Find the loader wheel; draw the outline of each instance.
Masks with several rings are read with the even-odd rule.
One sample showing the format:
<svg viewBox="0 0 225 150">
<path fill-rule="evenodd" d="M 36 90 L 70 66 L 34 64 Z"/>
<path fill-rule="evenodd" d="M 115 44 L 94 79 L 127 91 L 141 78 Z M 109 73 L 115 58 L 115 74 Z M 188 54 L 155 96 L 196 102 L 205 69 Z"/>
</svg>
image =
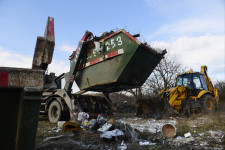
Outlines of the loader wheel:
<svg viewBox="0 0 225 150">
<path fill-rule="evenodd" d="M 215 111 L 215 106 L 216 108 L 215 103 L 215 99 L 210 95 L 206 95 L 202 97 L 202 109 L 204 113 L 211 113 Z"/>
<path fill-rule="evenodd" d="M 58 101 L 54 100 L 50 105 L 48 112 L 48 117 L 50 122 L 53 123 L 57 123 L 61 118 L 62 113 L 62 109 L 60 103 Z"/>
</svg>

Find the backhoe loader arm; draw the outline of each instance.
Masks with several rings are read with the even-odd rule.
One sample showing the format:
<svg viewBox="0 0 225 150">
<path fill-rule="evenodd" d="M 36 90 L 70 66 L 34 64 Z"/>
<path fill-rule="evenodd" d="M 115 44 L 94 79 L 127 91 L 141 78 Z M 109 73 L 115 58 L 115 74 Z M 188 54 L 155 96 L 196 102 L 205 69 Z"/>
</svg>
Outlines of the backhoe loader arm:
<svg viewBox="0 0 225 150">
<path fill-rule="evenodd" d="M 210 79 L 207 74 L 207 66 L 201 66 L 201 72 L 204 73 L 204 77 L 206 81 L 208 88 L 210 92 L 214 93 L 214 87 Z"/>
<path fill-rule="evenodd" d="M 210 79 L 207 74 L 207 66 L 201 66 L 201 72 L 204 73 L 204 77 L 206 81 L 207 86 L 209 91 L 213 93 L 214 97 L 218 103 L 219 99 L 218 90 L 215 88 L 214 87 Z"/>
</svg>

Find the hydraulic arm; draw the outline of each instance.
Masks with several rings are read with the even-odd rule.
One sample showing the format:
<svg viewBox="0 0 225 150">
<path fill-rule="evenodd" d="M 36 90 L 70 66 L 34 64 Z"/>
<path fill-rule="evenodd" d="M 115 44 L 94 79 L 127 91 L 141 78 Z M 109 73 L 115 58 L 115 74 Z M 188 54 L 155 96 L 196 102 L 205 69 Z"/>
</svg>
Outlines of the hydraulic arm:
<svg viewBox="0 0 225 150">
<path fill-rule="evenodd" d="M 71 92 L 72 87 L 76 74 L 78 70 L 78 68 L 80 64 L 81 58 L 83 57 L 85 46 L 85 44 L 88 39 L 92 34 L 91 32 L 87 31 L 86 32 L 82 38 L 79 42 L 78 48 L 77 49 L 72 55 L 70 59 L 71 61 L 70 70 L 69 72 L 65 74 L 65 79 L 66 83 L 64 88 L 67 93 L 70 94 Z"/>
</svg>

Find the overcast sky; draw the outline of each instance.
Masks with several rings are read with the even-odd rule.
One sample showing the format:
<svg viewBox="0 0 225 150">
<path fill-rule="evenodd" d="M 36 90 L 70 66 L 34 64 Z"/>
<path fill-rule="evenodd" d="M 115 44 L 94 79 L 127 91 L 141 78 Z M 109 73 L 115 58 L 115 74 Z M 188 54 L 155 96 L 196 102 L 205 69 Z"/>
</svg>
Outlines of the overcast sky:
<svg viewBox="0 0 225 150">
<path fill-rule="evenodd" d="M 192 67 L 195 71 L 199 71 L 201 65 L 208 65 L 209 76 L 214 80 L 225 80 L 225 49 L 224 45 L 225 41 L 225 21 L 224 0 L 115 0 L 111 1 L 101 0 L 75 0 L 60 1 L 54 0 L 42 0 L 34 1 L 26 0 L 20 1 L 4 0 L 0 0 L 0 66 L 23 67 L 30 68 L 31 66 L 37 36 L 43 36 L 48 15 L 55 18 L 55 32 L 56 44 L 53 58 L 53 62 L 49 68 L 49 72 L 54 71 L 58 75 L 69 70 L 69 64 L 68 57 L 72 51 L 76 49 L 78 42 L 81 38 L 87 29 L 96 35 L 100 35 L 104 32 L 113 29 L 119 29 L 123 28 L 132 34 L 141 33 L 140 40 L 150 43 L 153 47 L 166 48 L 169 55 L 176 55 L 179 62 L 186 66 L 188 70 Z"/>
</svg>

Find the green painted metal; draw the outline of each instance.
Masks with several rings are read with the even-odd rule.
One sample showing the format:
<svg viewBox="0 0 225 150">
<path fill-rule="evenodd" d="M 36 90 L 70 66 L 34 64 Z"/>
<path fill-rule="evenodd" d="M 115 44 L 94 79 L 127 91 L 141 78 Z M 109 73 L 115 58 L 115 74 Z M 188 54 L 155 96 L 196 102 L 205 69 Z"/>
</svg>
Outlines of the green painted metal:
<svg viewBox="0 0 225 150">
<path fill-rule="evenodd" d="M 0 127 L 2 130 L 1 136 L 3 137 L 1 142 L 0 149 L 5 149 L 26 150 L 31 150 L 35 148 L 36 132 L 37 131 L 38 119 L 40 108 L 42 92 L 44 84 L 44 70 L 34 70 L 28 69 L 14 68 L 0 67 L 0 98 L 1 102 L 0 111 L 0 117 L 2 120 Z"/>
<path fill-rule="evenodd" d="M 15 150 L 16 148 L 16 143 L 18 128 L 19 121 L 20 109 L 22 105 L 22 100 L 21 98 L 23 94 L 23 89 L 19 88 L 13 88 L 9 89 L 5 88 L 1 88 L 3 89 L 0 89 L 1 101 L 0 110 L 1 126 L 0 124 L 1 130 L 1 139 L 4 141 L 1 141 L 0 149 L 4 150 L 5 149 Z"/>
<path fill-rule="evenodd" d="M 82 90 L 86 90 L 102 92 L 114 92 L 124 90 L 141 86 L 149 76 L 163 57 L 164 53 L 162 54 L 157 53 L 157 52 L 141 43 L 124 30 L 120 30 L 114 34 L 109 37 L 99 41 L 103 48 L 102 52 L 98 52 L 93 49 L 87 49 L 87 58 L 85 64 L 83 64 L 83 69 L 79 70 L 76 76 L 75 80 L 78 86 Z M 107 58 L 107 55 L 118 52 L 120 53 L 110 58 Z M 96 64 L 90 65 L 92 61 Z M 96 63 L 95 60 L 100 60 L 100 61 Z"/>
</svg>

